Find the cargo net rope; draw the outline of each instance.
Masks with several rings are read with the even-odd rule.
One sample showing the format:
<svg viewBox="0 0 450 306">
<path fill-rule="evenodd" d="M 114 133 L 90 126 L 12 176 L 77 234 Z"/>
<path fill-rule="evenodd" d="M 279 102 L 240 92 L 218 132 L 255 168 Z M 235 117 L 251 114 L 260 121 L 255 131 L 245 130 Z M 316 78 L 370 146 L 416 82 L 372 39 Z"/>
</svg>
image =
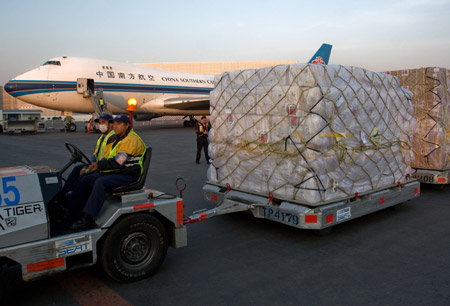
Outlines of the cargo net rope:
<svg viewBox="0 0 450 306">
<path fill-rule="evenodd" d="M 272 193 L 276 198 L 315 203 L 349 196 L 366 191 L 403 182 L 412 171 L 410 167 L 412 161 L 411 138 L 418 125 L 413 116 L 413 107 L 395 77 L 354 67 L 315 65 L 287 65 L 230 72 L 216 76 L 216 87 L 211 93 L 211 124 L 209 152 L 214 161 L 208 171 L 208 180 L 248 191 L 266 194 Z"/>
<path fill-rule="evenodd" d="M 412 146 L 415 158 L 412 168 L 443 170 L 450 169 L 450 104 L 450 93 L 449 89 L 450 77 L 447 69 L 434 67 L 387 72 L 398 77 L 401 85 L 411 91 L 414 95 L 412 101 L 414 108 L 414 115 L 418 122 L 418 131 L 414 135 Z"/>
</svg>

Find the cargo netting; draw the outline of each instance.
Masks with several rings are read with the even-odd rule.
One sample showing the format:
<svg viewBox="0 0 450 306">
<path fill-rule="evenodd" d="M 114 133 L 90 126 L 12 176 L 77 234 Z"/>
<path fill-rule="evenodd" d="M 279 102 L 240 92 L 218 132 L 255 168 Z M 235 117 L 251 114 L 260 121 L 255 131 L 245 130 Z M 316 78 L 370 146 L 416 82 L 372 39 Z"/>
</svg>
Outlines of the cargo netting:
<svg viewBox="0 0 450 306">
<path fill-rule="evenodd" d="M 418 122 L 419 129 L 414 135 L 412 147 L 415 157 L 412 167 L 414 168 L 440 170 L 446 170 L 450 168 L 450 149 L 449 145 L 450 137 L 449 131 L 450 111 L 449 105 L 450 99 L 450 76 L 448 70 L 444 68 L 432 67 L 416 69 L 394 71 L 386 72 L 397 77 L 403 87 L 413 92 L 414 96 L 412 100 L 414 108 L 414 115 Z"/>
<path fill-rule="evenodd" d="M 209 152 L 214 161 L 208 171 L 208 180 L 221 184 L 228 184 L 233 188 L 266 194 L 272 193 L 276 198 L 313 203 L 345 197 L 405 181 L 412 171 L 410 167 L 413 157 L 411 149 L 412 136 L 417 128 L 413 106 L 396 78 L 383 73 L 377 73 L 354 67 L 334 65 L 303 65 L 297 64 L 229 72 L 216 76 L 214 89 L 211 93 L 211 124 Z"/>
</svg>

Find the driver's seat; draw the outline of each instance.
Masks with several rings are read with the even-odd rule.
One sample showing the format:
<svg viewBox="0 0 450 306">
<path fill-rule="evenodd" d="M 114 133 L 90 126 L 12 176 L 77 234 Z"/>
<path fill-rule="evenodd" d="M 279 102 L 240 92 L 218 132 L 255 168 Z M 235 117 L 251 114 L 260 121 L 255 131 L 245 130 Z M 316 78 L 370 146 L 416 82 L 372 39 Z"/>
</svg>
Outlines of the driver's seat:
<svg viewBox="0 0 450 306">
<path fill-rule="evenodd" d="M 148 171 L 152 153 L 152 149 L 150 146 L 146 148 L 146 152 L 144 153 L 144 157 L 142 167 L 143 167 L 143 171 L 141 175 L 138 180 L 130 184 L 113 189 L 111 193 L 115 194 L 118 193 L 122 193 L 139 190 L 142 189 L 145 183 L 146 178 Z"/>
</svg>

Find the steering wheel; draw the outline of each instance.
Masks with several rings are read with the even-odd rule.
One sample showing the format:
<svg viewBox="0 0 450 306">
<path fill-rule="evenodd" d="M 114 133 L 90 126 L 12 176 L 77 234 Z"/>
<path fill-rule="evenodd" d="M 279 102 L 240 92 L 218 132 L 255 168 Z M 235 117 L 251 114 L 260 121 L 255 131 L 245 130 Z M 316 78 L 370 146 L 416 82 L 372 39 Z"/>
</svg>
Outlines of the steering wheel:
<svg viewBox="0 0 450 306">
<path fill-rule="evenodd" d="M 75 145 L 66 142 L 65 145 L 67 149 L 71 154 L 72 155 L 70 160 L 72 164 L 77 163 L 75 162 L 80 162 L 86 165 L 90 165 L 91 163 L 90 159 L 77 147 Z"/>
</svg>

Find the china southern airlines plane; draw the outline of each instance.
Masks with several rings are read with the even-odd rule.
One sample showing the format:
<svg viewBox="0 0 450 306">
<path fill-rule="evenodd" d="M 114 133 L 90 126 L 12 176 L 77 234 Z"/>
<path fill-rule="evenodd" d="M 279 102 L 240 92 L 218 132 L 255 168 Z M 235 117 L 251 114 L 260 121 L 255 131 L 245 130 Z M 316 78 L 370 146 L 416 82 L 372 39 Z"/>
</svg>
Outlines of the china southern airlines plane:
<svg viewBox="0 0 450 306">
<path fill-rule="evenodd" d="M 110 110 L 114 113 L 126 113 L 127 102 L 129 98 L 136 98 L 138 105 L 135 114 L 135 120 L 148 120 L 152 118 L 167 115 L 178 115 L 189 116 L 209 114 L 209 94 L 214 86 L 214 76 L 171 72 L 164 71 L 138 65 L 99 60 L 67 57 L 65 56 L 51 59 L 38 68 L 20 75 L 9 81 L 5 86 L 5 90 L 11 95 L 25 102 L 50 109 L 80 113 L 92 113 L 96 111 L 89 97 L 95 93 L 101 92 Z M 328 64 L 332 46 L 324 43 L 308 63 Z"/>
</svg>

